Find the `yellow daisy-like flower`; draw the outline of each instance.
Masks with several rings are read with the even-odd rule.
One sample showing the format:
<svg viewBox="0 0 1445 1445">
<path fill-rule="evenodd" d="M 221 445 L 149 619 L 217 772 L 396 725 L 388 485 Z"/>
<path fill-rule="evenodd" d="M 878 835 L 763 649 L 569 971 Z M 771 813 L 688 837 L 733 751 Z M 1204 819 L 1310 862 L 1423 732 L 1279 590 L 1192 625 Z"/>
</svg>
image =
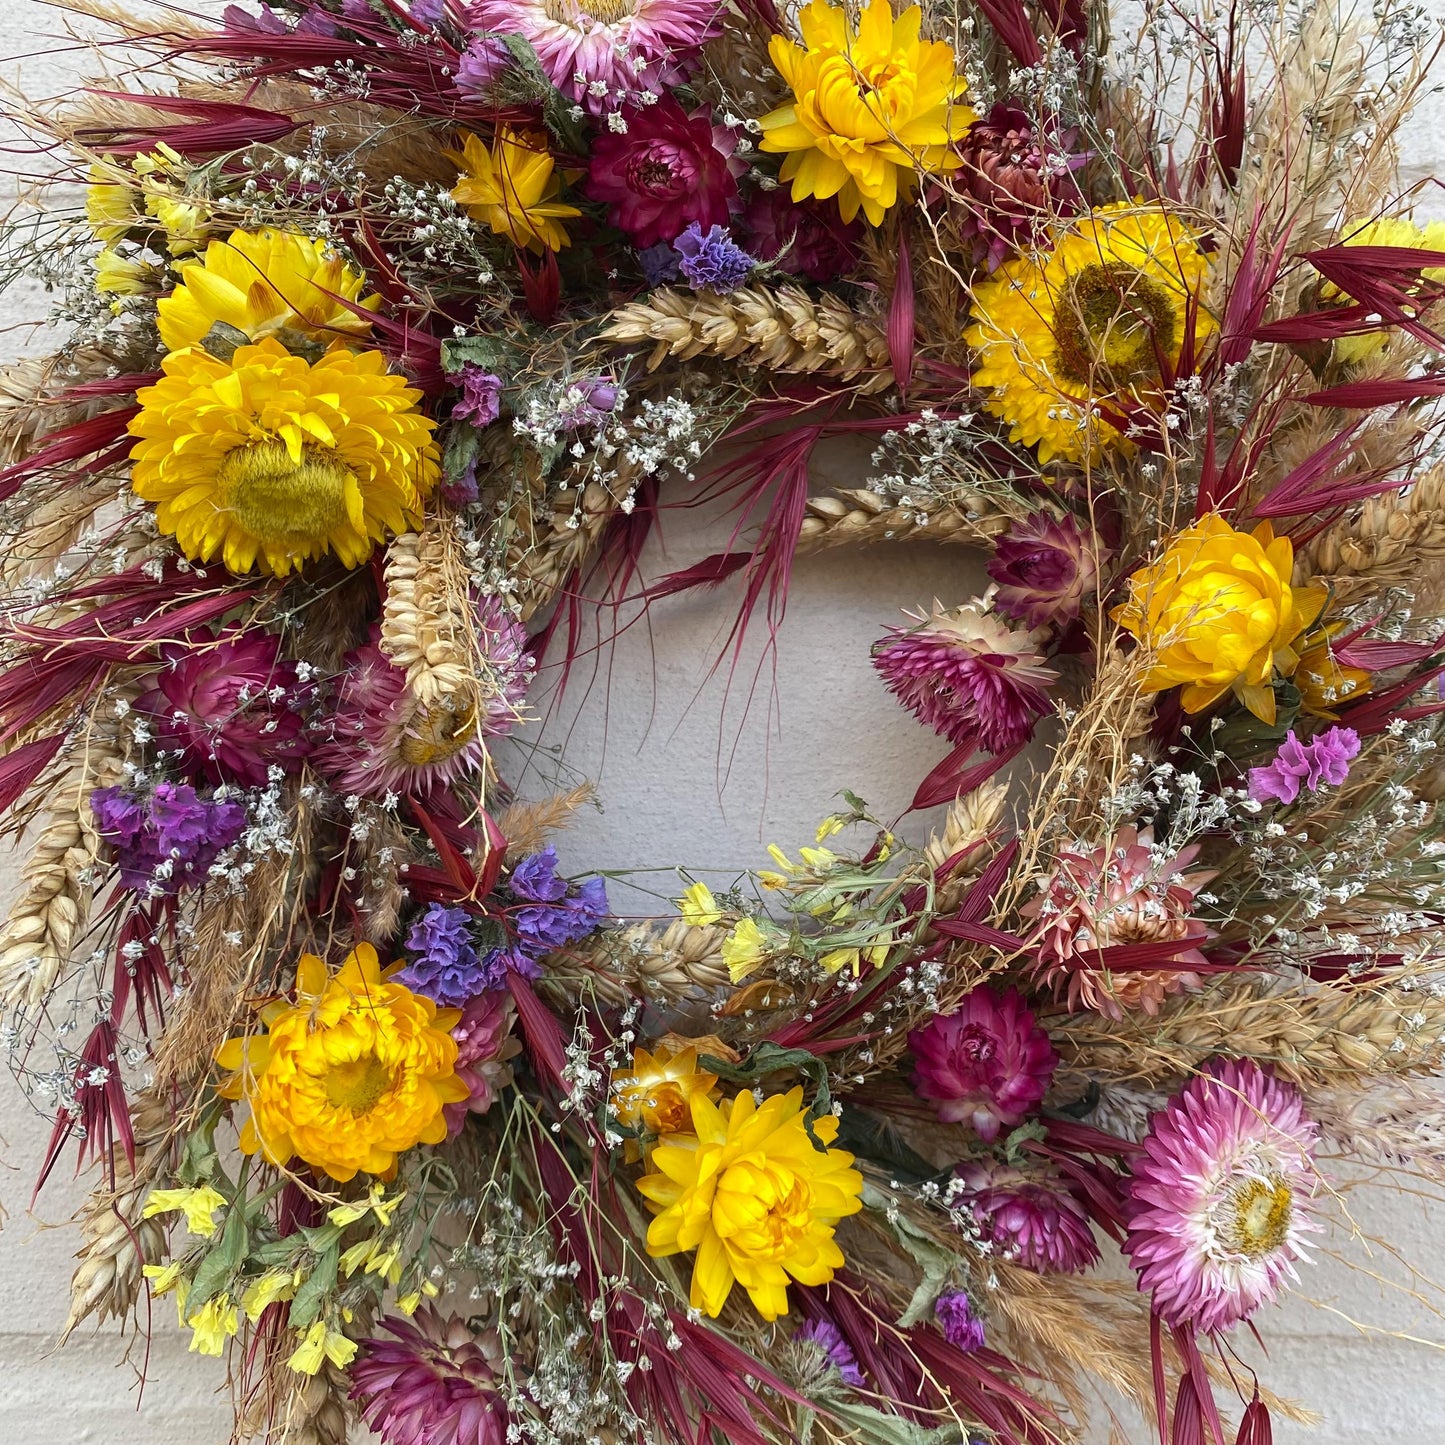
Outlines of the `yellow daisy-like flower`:
<svg viewBox="0 0 1445 1445">
<path fill-rule="evenodd" d="M 128 425 L 135 441 L 131 485 L 138 496 L 157 505 L 157 523 L 195 561 L 219 557 L 238 575 L 253 568 L 282 577 L 305 561 L 332 551 L 348 568 L 361 565 L 384 538 L 416 527 L 422 500 L 435 487 L 440 469 L 433 422 L 416 408 L 421 394 L 388 370 L 381 353 L 334 351 L 312 365 L 271 338 L 238 349 L 226 363 L 195 347 L 165 357 L 161 381 L 137 393 L 141 411 Z"/>
<path fill-rule="evenodd" d="M 268 229 L 257 233 L 238 231 L 209 243 L 203 258 L 183 263 L 178 288 L 158 303 L 157 326 L 163 346 L 172 351 L 201 343 L 218 322 L 254 341 L 287 329 L 326 341 L 364 337 L 371 329 L 370 320 L 356 315 L 333 296 L 375 310 L 381 299 L 375 295 L 362 299 L 365 277 L 317 239 Z"/>
<path fill-rule="evenodd" d="M 973 320 L 964 337 L 977 353 L 973 382 L 992 393 L 984 407 L 1010 424 L 1010 440 L 1038 446 L 1039 461 L 1096 459 L 1102 448 L 1122 443 L 1121 433 L 1096 409 L 1144 406 L 1157 411 L 1162 403 L 1161 362 L 1175 368 L 1191 326 L 1196 349 L 1218 327 L 1197 302 L 1209 261 L 1189 231 L 1163 207 L 1120 203 L 1104 207 L 1057 235 L 1052 252 L 1020 255 L 974 286 Z"/>
<path fill-rule="evenodd" d="M 794 101 L 762 117 L 762 151 L 787 154 L 779 176 L 792 184 L 792 200 L 837 198 L 842 219 L 851 222 L 861 208 L 870 225 L 880 225 L 887 211 L 910 193 L 917 174 L 947 171 L 958 163 L 953 147 L 977 116 L 957 99 L 965 89 L 949 44 L 920 40 L 921 9 L 915 4 L 895 19 L 888 0 L 870 0 L 855 30 L 845 9 L 814 0 L 799 15 L 802 46 L 779 34 L 770 41 L 770 58 L 794 94 Z"/>
<path fill-rule="evenodd" d="M 756 1104 L 750 1092 L 718 1105 L 699 1095 L 691 1101 L 694 1134 L 664 1140 L 651 1154 L 652 1171 L 636 1186 L 658 1214 L 648 1229 L 647 1250 L 655 1258 L 696 1249 L 689 1303 L 714 1318 L 721 1312 L 735 1282 L 742 1284 L 764 1320 L 786 1315 L 788 1278 L 813 1287 L 827 1283 L 845 1259 L 833 1236 L 837 1222 L 861 1209 L 862 1175 L 852 1167 L 855 1157 L 840 1149 L 815 1147 L 806 1130 L 801 1087 Z M 814 1122 L 814 1133 L 828 1146 L 837 1137 L 838 1119 L 826 1115 Z"/>
<path fill-rule="evenodd" d="M 239 1136 L 241 1148 L 279 1166 L 296 1156 L 344 1183 L 360 1172 L 390 1178 L 399 1154 L 421 1143 L 436 1144 L 447 1136 L 443 1105 L 465 1100 L 469 1087 L 454 1074 L 458 1048 L 448 1031 L 461 1016 L 458 1010 L 438 1010 L 431 1000 L 381 976 L 375 948 L 360 943 L 333 977 L 319 957 L 304 954 L 298 967 L 295 1004 L 277 1001 L 261 1012 L 269 1034 L 229 1040 L 217 1053 L 217 1062 L 232 1073 L 219 1089 L 223 1097 L 246 1100 L 252 1111 Z"/>
<path fill-rule="evenodd" d="M 1129 578 L 1129 599 L 1110 615 L 1154 653 L 1140 686 L 1151 693 L 1182 685 L 1181 703 L 1188 713 L 1201 712 L 1231 690 L 1256 717 L 1272 725 L 1276 709 L 1271 680 L 1276 670 L 1289 677 L 1300 663 L 1292 644 L 1317 619 L 1328 595 L 1323 588 L 1292 588 L 1293 552 L 1288 538 L 1275 538 L 1270 523 L 1262 522 L 1250 533 L 1237 532 L 1221 516 L 1210 514 L 1180 534 L 1157 561 Z"/>
<path fill-rule="evenodd" d="M 582 214 L 578 209 L 557 200 L 561 184 L 544 137 L 502 125 L 490 149 L 476 134 L 465 134 L 461 152 L 446 152 L 463 174 L 450 194 L 475 219 L 488 224 L 494 233 L 507 236 L 519 247 L 538 252 L 565 248 L 570 242 L 561 220 Z"/>
<path fill-rule="evenodd" d="M 1445 250 L 1445 222 L 1435 221 L 1422 228 L 1402 217 L 1386 217 L 1349 226 L 1340 243 L 1345 247 L 1363 246 L 1390 247 L 1419 250 Z M 1388 344 L 1390 333 L 1382 329 L 1358 335 L 1338 337 L 1333 341 L 1333 353 L 1336 359 L 1352 366 L 1376 354 Z M 1351 299 L 1332 282 L 1326 281 L 1320 287 L 1320 295 L 1324 300 L 1347 302 Z M 1436 283 L 1445 282 L 1445 267 L 1428 267 L 1421 270 L 1422 279 Z"/>
<path fill-rule="evenodd" d="M 716 1091 L 717 1075 L 698 1069 L 697 1048 L 689 1047 L 675 1053 L 665 1046 L 659 1046 L 655 1054 L 643 1048 L 636 1049 L 631 1069 L 614 1071 L 611 1085 L 611 1108 L 619 1123 L 657 1135 L 668 1135 L 689 1129 L 691 1122 L 691 1102 L 696 1097 L 711 1097 Z"/>
</svg>

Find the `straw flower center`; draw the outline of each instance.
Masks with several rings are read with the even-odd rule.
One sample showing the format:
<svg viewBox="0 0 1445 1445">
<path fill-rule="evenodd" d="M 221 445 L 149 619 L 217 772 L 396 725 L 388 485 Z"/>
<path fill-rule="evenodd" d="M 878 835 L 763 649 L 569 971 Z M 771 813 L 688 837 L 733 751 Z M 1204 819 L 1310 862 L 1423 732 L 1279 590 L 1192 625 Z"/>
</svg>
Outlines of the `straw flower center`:
<svg viewBox="0 0 1445 1445">
<path fill-rule="evenodd" d="M 1223 1199 L 1216 1224 L 1218 1236 L 1231 1253 L 1240 1254 L 1252 1259 L 1276 1251 L 1287 1239 L 1292 1216 L 1293 1191 L 1280 1174 L 1273 1172 L 1263 1177 L 1253 1177 L 1236 1184 Z"/>
<path fill-rule="evenodd" d="M 609 27 L 634 14 L 634 6 L 630 0 L 588 0 L 584 3 L 579 3 L 575 0 L 544 0 L 544 9 L 549 18 L 556 23 L 573 28 L 585 28 L 582 23 L 587 19 Z"/>
<path fill-rule="evenodd" d="M 465 749 L 476 735 L 477 714 L 474 705 L 460 710 L 451 702 L 444 702 L 434 706 L 421 706 L 410 720 L 400 740 L 398 751 L 404 763 L 410 766 L 426 766 L 447 760 Z"/>
<path fill-rule="evenodd" d="M 813 1226 L 812 1195 L 808 1182 L 780 1162 L 756 1157 L 739 1160 L 725 1170 L 719 1181 L 713 1216 L 718 1235 L 753 1259 L 777 1261 L 791 1258 Z"/>
<path fill-rule="evenodd" d="M 347 494 L 357 483 L 353 472 L 335 454 L 317 446 L 304 446 L 299 462 L 293 460 L 284 441 L 273 439 L 230 451 L 221 463 L 216 479 L 229 509 L 248 532 L 270 546 L 301 549 L 348 526 Z"/>
<path fill-rule="evenodd" d="M 353 1061 L 334 1064 L 325 1073 L 323 1087 L 327 1102 L 336 1108 L 349 1110 L 354 1117 L 368 1114 L 393 1086 L 394 1080 L 390 1072 L 374 1053 L 369 1053 Z"/>
<path fill-rule="evenodd" d="M 1178 323 L 1175 299 L 1163 284 L 1128 265 L 1102 264 L 1088 265 L 1069 277 L 1062 288 L 1054 324 L 1059 370 L 1069 379 L 1087 385 L 1103 384 L 1115 390 L 1158 376 L 1158 356 L 1176 351 Z"/>
</svg>

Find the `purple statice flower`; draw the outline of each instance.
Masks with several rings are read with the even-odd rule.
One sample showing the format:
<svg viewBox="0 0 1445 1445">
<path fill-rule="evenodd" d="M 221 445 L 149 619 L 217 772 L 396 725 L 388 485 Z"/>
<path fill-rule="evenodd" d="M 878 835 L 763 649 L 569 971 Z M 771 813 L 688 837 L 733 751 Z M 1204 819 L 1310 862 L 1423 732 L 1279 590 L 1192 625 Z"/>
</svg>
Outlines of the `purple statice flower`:
<svg viewBox="0 0 1445 1445">
<path fill-rule="evenodd" d="M 443 1007 L 461 1007 L 491 985 L 470 933 L 470 915 L 463 909 L 432 901 L 423 916 L 414 923 L 406 938 L 406 946 L 411 956 L 407 964 L 397 975 L 398 980 L 414 991 L 423 994 Z"/>
<path fill-rule="evenodd" d="M 645 279 L 650 286 L 659 286 L 678 280 L 682 274 L 678 254 L 670 243 L 659 243 L 639 250 L 637 256 Z"/>
<path fill-rule="evenodd" d="M 589 879 L 574 889 L 556 875 L 556 850 L 551 846 L 522 860 L 513 871 L 509 886 L 521 906 L 511 916 L 517 935 L 515 950 L 531 960 L 575 942 L 592 932 L 607 914 L 608 906 L 604 885 L 601 879 Z"/>
<path fill-rule="evenodd" d="M 503 384 L 500 378 L 474 363 L 466 362 L 461 369 L 461 398 L 453 405 L 452 419 L 466 422 L 478 429 L 488 426 L 497 420 L 500 413 L 500 396 Z"/>
<path fill-rule="evenodd" d="M 202 799 L 190 785 L 161 782 L 148 794 L 113 786 L 93 791 L 90 801 L 99 832 L 115 849 L 122 885 L 149 896 L 174 896 L 184 887 L 202 883 L 216 858 L 239 839 L 247 819 L 242 804 L 216 798 Z"/>
<path fill-rule="evenodd" d="M 796 1341 L 811 1343 L 819 1347 L 845 1384 L 855 1388 L 864 1388 L 865 1379 L 850 1344 L 835 1324 L 827 1320 L 820 1319 L 807 1322 L 795 1334 Z"/>
<path fill-rule="evenodd" d="M 410 11 L 412 20 L 419 25 L 430 26 L 439 26 L 446 17 L 446 0 L 412 0 Z"/>
<path fill-rule="evenodd" d="M 264 4 L 257 15 L 253 15 L 237 5 L 227 5 L 222 14 L 223 29 L 230 34 L 260 34 L 283 35 L 289 32 L 285 20 Z"/>
<path fill-rule="evenodd" d="M 481 36 L 476 38 L 460 56 L 454 76 L 454 84 L 464 98 L 481 101 L 487 99 L 494 85 L 512 64 L 511 54 L 502 40 L 494 36 Z"/>
<path fill-rule="evenodd" d="M 1331 727 L 1302 744 L 1291 729 L 1270 765 L 1249 769 L 1248 790 L 1250 798 L 1260 803 L 1273 799 L 1286 804 L 1295 803 L 1303 786 L 1313 793 L 1323 784 L 1338 786 L 1346 781 L 1350 763 L 1360 752 L 1360 739 L 1355 731 L 1349 728 Z"/>
<path fill-rule="evenodd" d="M 680 258 L 679 268 L 683 277 L 694 290 L 709 288 L 720 294 L 730 293 L 743 285 L 756 263 L 755 259 L 733 241 L 728 230 L 714 223 L 705 234 L 695 220 L 672 244 Z"/>
<path fill-rule="evenodd" d="M 981 1349 L 985 1342 L 984 1324 L 973 1312 L 968 1295 L 962 1291 L 951 1291 L 940 1296 L 935 1303 L 935 1313 L 947 1341 L 965 1354 Z"/>
</svg>

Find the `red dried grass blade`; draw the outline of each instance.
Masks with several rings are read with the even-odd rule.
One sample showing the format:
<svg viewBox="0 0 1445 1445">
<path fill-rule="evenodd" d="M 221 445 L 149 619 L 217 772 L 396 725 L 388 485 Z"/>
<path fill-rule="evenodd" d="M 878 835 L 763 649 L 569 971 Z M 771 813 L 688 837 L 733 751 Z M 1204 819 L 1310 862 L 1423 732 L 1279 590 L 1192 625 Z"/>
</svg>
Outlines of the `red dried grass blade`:
<svg viewBox="0 0 1445 1445">
<path fill-rule="evenodd" d="M 1267 1408 L 1260 1399 L 1257 1391 L 1243 1413 L 1236 1437 L 1235 1445 L 1273 1445 L 1271 1418 Z"/>
<path fill-rule="evenodd" d="M 115 155 L 131 155 L 153 150 L 163 142 L 184 155 L 219 155 L 251 145 L 272 143 L 296 129 L 299 122 L 279 112 L 227 101 L 137 93 L 91 90 L 86 93 L 155 111 L 189 117 L 193 123 L 144 125 L 119 123 L 103 128 L 86 128 L 76 133 L 79 140 Z"/>
<path fill-rule="evenodd" d="M 62 732 L 27 743 L 10 751 L 0 761 L 0 811 L 7 811 L 22 797 L 59 750 L 66 735 Z"/>
<path fill-rule="evenodd" d="M 948 802 L 972 792 L 1015 758 L 1024 749 L 1021 743 L 1003 753 L 985 756 L 983 760 L 972 767 L 966 766 L 978 753 L 972 744 L 964 744 L 956 748 L 935 766 L 920 784 L 909 807 L 909 811 L 916 811 Z"/>
<path fill-rule="evenodd" d="M 1309 394 L 1301 400 L 1308 405 L 1346 409 L 1367 409 L 1417 401 L 1445 395 L 1445 377 L 1422 377 L 1413 379 L 1392 378 L 1351 382 Z"/>
<path fill-rule="evenodd" d="M 1041 62 L 1043 55 L 1029 15 L 1021 0 L 978 0 L 978 7 L 997 35 L 1022 67 L 1033 67 Z"/>
<path fill-rule="evenodd" d="M 114 444 L 125 435 L 128 422 L 140 411 L 138 406 L 130 406 L 101 414 L 51 433 L 46 445 L 30 455 L 0 470 L 0 501 L 6 500 L 16 493 L 24 479 L 44 469 L 78 461 Z"/>
<path fill-rule="evenodd" d="M 897 268 L 887 324 L 887 340 L 891 364 L 901 397 L 906 396 L 913 375 L 916 337 L 916 301 L 909 249 L 906 234 L 899 230 Z"/>
</svg>

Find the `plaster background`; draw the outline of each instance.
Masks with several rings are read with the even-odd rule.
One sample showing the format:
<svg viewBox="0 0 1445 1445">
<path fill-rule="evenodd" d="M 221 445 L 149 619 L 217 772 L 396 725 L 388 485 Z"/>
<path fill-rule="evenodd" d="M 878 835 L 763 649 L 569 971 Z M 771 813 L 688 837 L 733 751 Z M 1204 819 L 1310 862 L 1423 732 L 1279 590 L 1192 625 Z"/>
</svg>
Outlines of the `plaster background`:
<svg viewBox="0 0 1445 1445">
<path fill-rule="evenodd" d="M 730 613 L 725 599 L 673 601 L 629 633 L 592 676 L 583 668 L 540 729 L 502 765 L 529 791 L 556 769 L 554 749 L 566 741 L 568 765 L 600 783 L 602 810 L 585 812 L 563 842 L 566 868 L 656 866 L 679 859 L 723 877 L 758 861 L 766 841 L 795 849 L 843 786 L 863 787 L 883 815 L 896 813 L 943 749 L 932 736 L 904 725 L 867 663 L 867 647 L 901 607 L 939 596 L 949 605 L 978 590 L 979 562 L 966 553 L 915 545 L 806 560 L 798 566 L 788 617 L 778 637 L 776 692 L 768 660 L 756 690 L 749 684 L 759 651 L 752 647 L 730 695 L 706 675 Z M 48 1131 L 4 1074 L 0 1086 L 0 1445 L 223 1445 L 230 1415 L 222 1363 L 188 1355 L 167 1299 L 157 1303 L 141 1413 L 136 1413 L 138 1349 L 126 1364 L 119 1335 L 83 1326 L 62 1352 L 53 1343 L 65 1314 L 74 1234 L 58 1229 L 84 1192 L 62 1174 L 30 1213 L 30 1183 Z M 1325 1415 L 1318 1430 L 1277 1426 L 1279 1445 L 1353 1445 L 1361 1439 L 1389 1439 L 1393 1445 L 1436 1445 L 1445 1435 L 1445 1325 L 1385 1294 L 1369 1275 L 1328 1256 L 1349 1241 L 1338 1237 L 1292 1300 L 1258 1319 L 1272 1355 L 1265 1377 L 1278 1392 L 1307 1402 Z M 34 97 L 60 93 L 87 69 L 85 49 L 64 38 L 64 14 L 39 0 L 2 0 L 0 77 Z M 1384 1269 L 1392 1246 L 1429 1268 L 1445 1253 L 1445 1214 L 1406 1196 L 1376 1193 L 1355 1210 L 1359 1232 L 1387 1243 L 1367 1260 L 1357 1240 L 1350 1256 L 1367 1270 Z M 0 362 L 50 348 L 44 293 L 34 284 L 19 284 L 0 297 Z M 665 518 L 666 555 L 648 557 L 651 573 L 688 564 L 725 541 L 715 522 L 681 511 Z M 1424 105 L 1406 142 L 1407 182 L 1445 172 L 1445 104 L 1437 94 Z M 820 466 L 820 476 L 848 485 L 867 458 L 834 453 Z M 1349 1321 L 1388 1321 L 1421 1343 L 1358 1330 Z M 646 895 L 616 886 L 618 912 L 647 911 Z M 0 891 L 13 889 L 19 858 L 0 857 Z M 675 887 L 662 876 L 634 881 L 669 895 Z M 1445 197 L 1426 196 L 1428 214 L 1445 216 Z M 221 0 L 192 0 L 190 9 L 218 12 Z M 1445 0 L 1427 0 L 1428 10 L 1445 20 Z"/>
</svg>

